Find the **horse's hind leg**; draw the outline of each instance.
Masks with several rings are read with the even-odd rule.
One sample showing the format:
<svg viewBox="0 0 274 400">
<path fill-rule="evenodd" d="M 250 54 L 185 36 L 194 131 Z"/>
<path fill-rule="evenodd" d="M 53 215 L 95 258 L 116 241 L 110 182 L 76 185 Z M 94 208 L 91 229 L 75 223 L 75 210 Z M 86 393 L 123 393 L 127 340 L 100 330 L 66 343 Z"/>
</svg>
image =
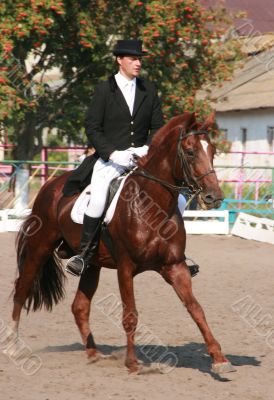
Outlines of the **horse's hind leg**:
<svg viewBox="0 0 274 400">
<path fill-rule="evenodd" d="M 85 346 L 87 355 L 90 361 L 95 361 L 100 358 L 101 354 L 98 350 L 94 341 L 92 333 L 90 329 L 89 321 L 90 309 L 91 301 L 97 289 L 99 281 L 100 273 L 101 268 L 94 265 L 92 265 L 87 269 L 86 269 L 80 279 L 79 285 L 72 306 L 72 311 L 74 315 L 75 321 L 79 329 L 82 339 L 84 346 Z"/>
<path fill-rule="evenodd" d="M 172 285 L 176 293 L 186 307 L 189 313 L 199 328 L 204 338 L 208 351 L 212 358 L 213 362 L 213 371 L 218 373 L 234 371 L 235 370 L 229 362 L 224 356 L 221 350 L 221 346 L 214 337 L 208 325 L 203 309 L 194 296 L 192 290 L 191 277 L 187 266 L 185 263 L 182 263 L 162 268 L 161 274 L 168 283 Z"/>
<path fill-rule="evenodd" d="M 19 338 L 19 325 L 22 308 L 25 304 L 27 310 L 33 309 L 34 311 L 41 308 L 43 304 L 50 310 L 52 307 L 53 303 L 56 303 L 63 298 L 64 294 L 62 287 L 63 287 L 64 276 L 62 270 L 57 264 L 52 255 L 54 249 L 43 246 L 42 250 L 40 245 L 40 249 L 37 253 L 37 247 L 34 252 L 27 253 L 21 270 L 15 286 L 14 301 L 12 316 L 12 324 L 5 351 L 11 357 L 20 351 L 21 342 Z M 38 273 L 39 269 L 43 269 L 42 274 Z M 56 271 L 52 272 L 54 268 Z"/>
</svg>

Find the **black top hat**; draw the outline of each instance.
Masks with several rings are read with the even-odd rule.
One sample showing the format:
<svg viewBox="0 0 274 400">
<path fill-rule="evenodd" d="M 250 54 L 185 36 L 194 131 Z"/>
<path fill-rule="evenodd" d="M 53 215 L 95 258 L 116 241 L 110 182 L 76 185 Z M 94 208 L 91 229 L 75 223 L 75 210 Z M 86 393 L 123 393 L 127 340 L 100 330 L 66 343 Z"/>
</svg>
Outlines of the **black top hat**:
<svg viewBox="0 0 274 400">
<path fill-rule="evenodd" d="M 140 40 L 118 40 L 116 46 L 113 51 L 114 56 L 125 56 L 129 55 L 138 56 L 143 56 L 147 55 L 147 51 L 142 51 L 142 41 Z"/>
</svg>

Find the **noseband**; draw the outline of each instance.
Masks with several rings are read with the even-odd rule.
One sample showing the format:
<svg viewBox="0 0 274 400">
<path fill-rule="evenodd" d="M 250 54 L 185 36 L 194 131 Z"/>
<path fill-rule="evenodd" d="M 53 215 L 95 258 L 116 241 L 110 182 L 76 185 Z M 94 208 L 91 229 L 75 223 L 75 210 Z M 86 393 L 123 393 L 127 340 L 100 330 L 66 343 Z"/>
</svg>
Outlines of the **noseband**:
<svg viewBox="0 0 274 400">
<path fill-rule="evenodd" d="M 190 131 L 192 132 L 187 133 L 181 128 L 177 144 L 177 151 L 176 156 L 173 167 L 172 172 L 173 177 L 176 182 L 181 182 L 181 185 L 174 185 L 151 174 L 143 168 L 138 167 L 138 169 L 134 170 L 131 174 L 142 176 L 159 183 L 173 193 L 178 193 L 185 189 L 189 190 L 191 194 L 191 200 L 195 197 L 202 191 L 202 187 L 199 185 L 198 181 L 211 173 L 215 173 L 214 169 L 212 169 L 199 176 L 193 176 L 187 160 L 187 158 L 183 148 L 181 144 L 182 140 L 190 136 L 196 135 L 200 135 L 204 134 L 208 135 L 208 132 L 204 130 Z M 180 163 L 180 167 L 183 172 L 183 178 L 176 177 L 176 168 L 178 159 Z"/>
</svg>

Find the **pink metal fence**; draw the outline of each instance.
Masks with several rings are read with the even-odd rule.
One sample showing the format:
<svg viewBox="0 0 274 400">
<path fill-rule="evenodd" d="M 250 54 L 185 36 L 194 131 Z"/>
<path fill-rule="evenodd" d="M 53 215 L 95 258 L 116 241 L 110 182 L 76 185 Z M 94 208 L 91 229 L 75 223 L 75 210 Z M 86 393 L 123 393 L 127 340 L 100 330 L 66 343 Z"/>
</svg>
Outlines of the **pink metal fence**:
<svg viewBox="0 0 274 400">
<path fill-rule="evenodd" d="M 218 169 L 229 170 L 234 169 L 234 176 L 230 178 L 221 179 L 221 182 L 230 183 L 234 185 L 234 195 L 235 199 L 243 199 L 243 193 L 244 185 L 249 184 L 253 184 L 255 187 L 255 200 L 259 200 L 259 190 L 262 185 L 268 185 L 273 197 L 274 191 L 274 152 L 240 151 L 233 151 L 227 154 L 230 155 L 239 154 L 239 162 L 235 165 L 219 165 L 215 168 L 218 172 Z M 86 148 L 84 147 L 61 146 L 59 147 L 43 147 L 40 156 L 40 161 L 28 161 L 31 171 L 36 171 L 36 175 L 36 176 L 41 178 L 41 185 L 45 182 L 58 165 L 58 171 L 65 171 L 70 170 L 77 166 L 78 157 L 82 154 Z M 19 165 L 17 161 L 11 162 L 7 165 L 7 160 L 4 164 L 0 159 L 0 185 L 4 178 L 8 179 L 13 173 L 16 173 L 16 169 Z M 247 165 L 247 157 L 252 155 L 256 156 L 270 157 L 272 160 L 272 166 L 265 166 Z M 67 161 L 49 161 L 54 153 L 64 153 Z M 4 156 L 15 146 L 11 145 L 0 145 L 0 156 L 2 151 Z M 265 171 L 257 176 L 248 176 L 247 170 L 254 172 L 260 170 Z M 38 167 L 40 172 L 38 174 L 37 171 Z"/>
</svg>

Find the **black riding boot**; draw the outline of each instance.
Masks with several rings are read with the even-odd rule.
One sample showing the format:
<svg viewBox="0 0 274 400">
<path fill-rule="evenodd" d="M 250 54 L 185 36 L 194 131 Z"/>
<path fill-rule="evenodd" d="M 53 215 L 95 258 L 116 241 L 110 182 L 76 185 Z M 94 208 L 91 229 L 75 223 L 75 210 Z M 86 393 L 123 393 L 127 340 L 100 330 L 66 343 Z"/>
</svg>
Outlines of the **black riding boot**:
<svg viewBox="0 0 274 400">
<path fill-rule="evenodd" d="M 100 238 L 101 222 L 101 217 L 97 218 L 93 218 L 85 214 L 84 216 L 83 229 L 80 245 L 80 254 L 72 257 L 69 259 L 66 265 L 65 270 L 73 275 L 80 276 L 87 267 L 90 260 L 96 252 L 98 247 Z"/>
</svg>

